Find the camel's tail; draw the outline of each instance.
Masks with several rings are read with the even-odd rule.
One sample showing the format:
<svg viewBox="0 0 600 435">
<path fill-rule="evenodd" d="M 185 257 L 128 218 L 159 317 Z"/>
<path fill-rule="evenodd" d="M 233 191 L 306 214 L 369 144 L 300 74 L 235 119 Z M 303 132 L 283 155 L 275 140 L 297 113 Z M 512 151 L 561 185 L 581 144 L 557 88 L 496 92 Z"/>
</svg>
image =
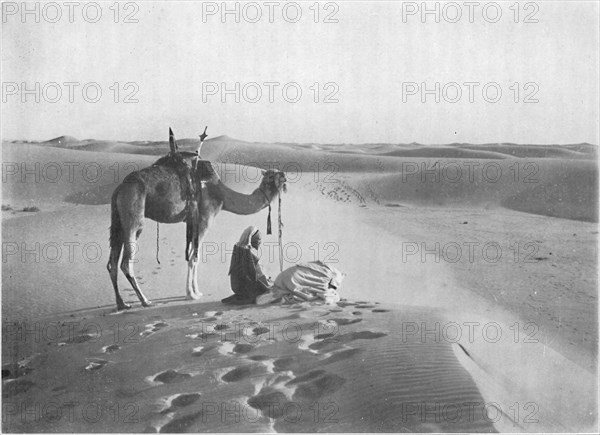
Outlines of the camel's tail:
<svg viewBox="0 0 600 435">
<path fill-rule="evenodd" d="M 116 248 L 120 250 L 124 242 L 123 238 L 123 234 L 122 223 L 119 214 L 117 205 L 117 201 L 118 193 L 119 189 L 117 188 L 114 192 L 111 199 L 111 215 L 110 238 L 110 245 L 111 249 Z"/>
</svg>

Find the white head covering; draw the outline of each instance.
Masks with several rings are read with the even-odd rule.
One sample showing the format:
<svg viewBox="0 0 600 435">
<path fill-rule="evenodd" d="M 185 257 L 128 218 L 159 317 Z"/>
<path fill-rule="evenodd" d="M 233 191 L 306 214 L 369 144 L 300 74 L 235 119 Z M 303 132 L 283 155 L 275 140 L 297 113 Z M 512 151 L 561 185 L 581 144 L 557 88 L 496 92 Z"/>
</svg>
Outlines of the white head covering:
<svg viewBox="0 0 600 435">
<path fill-rule="evenodd" d="M 242 247 L 247 247 L 251 246 L 251 239 L 254 234 L 260 229 L 254 226 L 250 226 L 244 230 L 237 244 L 237 246 Z"/>
</svg>

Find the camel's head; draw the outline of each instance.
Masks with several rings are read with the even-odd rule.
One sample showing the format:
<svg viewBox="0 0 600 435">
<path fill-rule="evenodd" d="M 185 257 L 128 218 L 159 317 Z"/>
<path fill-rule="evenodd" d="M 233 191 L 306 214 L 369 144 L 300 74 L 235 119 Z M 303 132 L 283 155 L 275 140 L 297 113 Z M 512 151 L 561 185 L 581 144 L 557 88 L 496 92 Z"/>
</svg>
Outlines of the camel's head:
<svg viewBox="0 0 600 435">
<path fill-rule="evenodd" d="M 287 192 L 287 188 L 286 183 L 287 180 L 284 173 L 280 171 L 271 169 L 264 171 L 262 171 L 263 177 L 260 188 L 264 191 L 269 193 L 269 198 L 274 198 L 274 196 L 283 192 Z"/>
</svg>

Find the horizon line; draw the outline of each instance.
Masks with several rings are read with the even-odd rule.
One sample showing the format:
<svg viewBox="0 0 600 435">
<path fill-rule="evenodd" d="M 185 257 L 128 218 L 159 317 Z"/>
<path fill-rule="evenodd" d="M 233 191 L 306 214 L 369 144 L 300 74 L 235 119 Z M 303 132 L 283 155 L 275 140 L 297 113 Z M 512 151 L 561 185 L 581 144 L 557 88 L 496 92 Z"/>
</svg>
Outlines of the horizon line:
<svg viewBox="0 0 600 435">
<path fill-rule="evenodd" d="M 586 142 L 556 143 L 529 143 L 507 142 L 482 142 L 478 143 L 472 142 L 425 143 L 415 141 L 409 142 L 384 142 L 380 141 L 355 143 L 349 142 L 340 142 L 336 143 L 328 142 L 295 142 L 279 141 L 275 142 L 259 141 L 250 141 L 236 138 L 223 134 L 211 138 L 207 138 L 204 142 L 213 141 L 217 139 L 224 138 L 234 141 L 258 144 L 267 144 L 276 145 L 278 144 L 291 145 L 351 145 L 355 146 L 381 144 L 384 145 L 410 145 L 433 146 L 444 146 L 457 144 L 476 145 L 491 145 L 495 144 L 500 145 L 535 146 L 561 146 L 588 145 L 598 147 L 600 146 L 594 143 Z M 168 138 L 164 140 L 152 140 L 140 139 L 124 141 L 125 140 L 103 139 L 96 139 L 92 138 L 80 139 L 67 135 L 62 135 L 46 140 L 16 139 L 8 139 L 2 138 L 2 142 L 47 143 L 65 137 L 74 139 L 74 142 L 95 141 L 117 142 L 121 143 L 142 142 L 148 142 L 152 143 L 159 142 L 164 142 L 168 143 Z M 192 137 L 186 137 L 175 140 L 179 141 L 200 140 Z"/>
</svg>

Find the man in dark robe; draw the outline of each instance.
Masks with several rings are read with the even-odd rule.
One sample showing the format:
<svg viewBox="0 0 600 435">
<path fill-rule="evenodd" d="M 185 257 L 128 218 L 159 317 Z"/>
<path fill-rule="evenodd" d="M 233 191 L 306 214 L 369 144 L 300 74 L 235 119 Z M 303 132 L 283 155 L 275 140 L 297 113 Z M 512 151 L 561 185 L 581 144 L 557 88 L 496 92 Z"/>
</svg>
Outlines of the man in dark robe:
<svg viewBox="0 0 600 435">
<path fill-rule="evenodd" d="M 234 247 L 229 272 L 231 288 L 235 294 L 222 300 L 223 303 L 239 305 L 250 304 L 255 304 L 257 297 L 271 290 L 272 282 L 264 273 L 260 264 L 257 250 L 260 246 L 261 242 L 261 235 L 259 230 L 255 227 L 248 227 L 243 233 L 238 243 Z"/>
</svg>

